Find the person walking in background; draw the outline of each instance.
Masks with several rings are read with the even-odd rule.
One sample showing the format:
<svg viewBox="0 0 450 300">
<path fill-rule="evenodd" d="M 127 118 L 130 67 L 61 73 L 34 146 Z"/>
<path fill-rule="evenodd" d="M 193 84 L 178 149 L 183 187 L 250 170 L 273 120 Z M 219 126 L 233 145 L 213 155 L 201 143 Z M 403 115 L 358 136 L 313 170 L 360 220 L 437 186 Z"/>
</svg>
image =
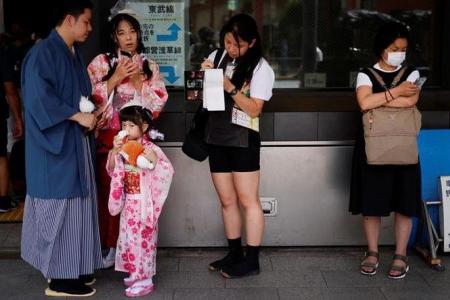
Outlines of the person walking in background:
<svg viewBox="0 0 450 300">
<path fill-rule="evenodd" d="M 113 148 L 113 138 L 120 129 L 118 110 L 126 103 L 133 100 L 138 100 L 147 106 L 156 119 L 166 103 L 168 96 L 164 83 L 160 76 L 159 67 L 153 60 L 149 59 L 142 53 L 143 46 L 139 21 L 132 15 L 120 12 L 113 12 L 114 16 L 110 22 L 110 31 L 112 39 L 111 52 L 97 55 L 88 66 L 88 70 L 93 88 L 93 99 L 101 114 L 101 118 L 97 126 L 97 174 L 99 207 L 100 233 L 102 246 L 109 249 L 108 253 L 104 259 L 104 266 L 107 268 L 113 266 L 115 259 L 115 249 L 119 232 L 119 216 L 111 216 L 108 212 L 108 203 L 110 180 L 105 168 L 109 150 Z"/>
<path fill-rule="evenodd" d="M 21 138 L 23 135 L 23 120 L 19 94 L 16 86 L 14 82 L 15 78 L 14 67 L 14 60 L 11 51 L 5 46 L 0 47 L 0 212 L 7 212 L 16 207 L 16 206 L 12 198 L 8 195 L 9 179 L 9 171 L 7 155 L 8 133 L 7 124 L 7 120 L 9 116 L 9 110 L 11 110 L 14 122 L 13 133 L 13 137 L 17 139 Z"/>
<path fill-rule="evenodd" d="M 93 130 L 96 124 L 96 116 L 91 113 L 80 112 L 80 101 L 91 94 L 91 85 L 78 45 L 86 40 L 91 30 L 92 4 L 89 0 L 62 0 L 57 3 L 58 8 L 57 23 L 55 28 L 48 37 L 34 46 L 25 57 L 22 67 L 22 87 L 25 113 L 26 163 L 27 192 L 22 230 L 21 255 L 23 259 L 41 272 L 49 281 L 49 286 L 45 291 L 46 296 L 91 296 L 96 292 L 90 285 L 95 283 L 94 270 L 102 267 L 101 248 L 98 227 L 98 220 L 95 179 L 93 161 L 93 135 L 87 131 Z"/>
<path fill-rule="evenodd" d="M 391 212 L 395 212 L 395 237 L 396 243 L 395 254 L 388 274 L 388 278 L 397 279 L 404 278 L 409 268 L 406 254 L 408 241 L 412 227 L 412 217 L 420 215 L 420 198 L 421 192 L 420 169 L 419 164 L 407 165 L 368 165 L 366 156 L 362 122 L 358 128 L 358 132 L 355 144 L 353 159 L 350 202 L 350 211 L 354 214 L 362 214 L 364 231 L 368 244 L 368 249 L 360 267 L 360 272 L 365 275 L 375 275 L 379 265 L 378 240 L 382 216 L 389 216 Z M 408 45 L 409 34 L 407 28 L 399 23 L 388 23 L 380 28 L 375 40 L 374 47 L 377 62 L 371 69 L 363 68 L 357 76 L 356 95 L 361 112 L 380 107 L 409 108 L 415 106 L 419 99 L 419 89 L 414 83 L 420 76 L 418 71 L 412 67 L 403 67 Z M 388 85 L 385 89 L 376 77 L 380 77 Z M 398 84 L 392 86 L 392 82 L 398 77 Z"/>
<path fill-rule="evenodd" d="M 230 66 L 224 77 L 225 111 L 210 112 L 206 128 L 205 140 L 208 145 L 209 162 L 212 179 L 220 200 L 225 231 L 229 246 L 229 253 L 223 258 L 208 265 L 210 270 L 220 270 L 223 276 L 229 278 L 238 277 L 259 273 L 259 251 L 263 236 L 264 228 L 264 217 L 259 198 L 260 164 L 260 138 L 258 125 L 249 129 L 238 122 L 234 123 L 230 122 L 233 113 L 240 113 L 251 123 L 251 119 L 258 118 L 266 101 L 270 100 L 275 77 L 272 69 L 262 55 L 261 39 L 254 19 L 247 14 L 239 14 L 232 17 L 224 26 L 221 31 L 221 37 L 225 50 L 215 50 L 202 64 L 202 69 L 215 68 L 225 69 Z M 242 221 L 240 207 L 243 207 L 247 245 L 244 257 L 241 243 Z M 219 62 L 215 66 L 214 61 Z"/>
</svg>

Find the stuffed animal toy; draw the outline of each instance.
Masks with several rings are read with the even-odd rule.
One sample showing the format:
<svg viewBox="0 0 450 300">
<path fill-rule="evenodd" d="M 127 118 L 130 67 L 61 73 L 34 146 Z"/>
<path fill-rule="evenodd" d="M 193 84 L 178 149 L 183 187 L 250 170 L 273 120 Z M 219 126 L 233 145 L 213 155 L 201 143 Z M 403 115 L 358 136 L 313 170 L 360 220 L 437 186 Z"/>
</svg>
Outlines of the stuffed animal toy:
<svg viewBox="0 0 450 300">
<path fill-rule="evenodd" d="M 134 166 L 145 169 L 153 169 L 155 166 L 141 154 L 144 152 L 144 147 L 140 143 L 136 141 L 125 141 L 128 134 L 127 130 L 123 130 L 118 133 L 119 137 L 124 139 L 125 142 L 120 153 L 124 158 L 129 163 Z"/>
<path fill-rule="evenodd" d="M 81 112 L 86 113 L 91 113 L 95 110 L 95 106 L 94 103 L 91 102 L 88 97 L 86 97 L 82 96 L 79 103 L 79 107 Z"/>
</svg>

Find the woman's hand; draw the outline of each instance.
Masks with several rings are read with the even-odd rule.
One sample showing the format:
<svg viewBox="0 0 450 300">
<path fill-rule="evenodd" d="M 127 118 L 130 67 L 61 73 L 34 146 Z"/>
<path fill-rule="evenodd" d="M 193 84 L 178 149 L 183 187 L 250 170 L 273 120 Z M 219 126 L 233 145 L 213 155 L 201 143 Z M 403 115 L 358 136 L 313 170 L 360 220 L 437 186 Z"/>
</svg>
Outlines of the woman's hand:
<svg viewBox="0 0 450 300">
<path fill-rule="evenodd" d="M 223 86 L 225 91 L 229 93 L 235 89 L 235 87 L 233 83 L 232 83 L 228 77 L 224 76 L 223 81 Z"/>
<path fill-rule="evenodd" d="M 202 64 L 201 65 L 201 70 L 210 69 L 214 68 L 214 63 L 210 60 L 205 58 Z"/>
<path fill-rule="evenodd" d="M 112 76 L 117 84 L 121 82 L 125 79 L 136 73 L 137 66 L 129 59 L 123 59 L 119 61 L 117 66 Z"/>
<path fill-rule="evenodd" d="M 157 161 L 157 156 L 155 151 L 150 149 L 145 149 L 142 155 L 149 161 L 155 165 Z"/>
<path fill-rule="evenodd" d="M 409 97 L 414 95 L 418 93 L 419 92 L 419 88 L 413 83 L 408 81 L 404 81 L 399 85 L 391 90 L 391 94 L 392 92 L 396 98 L 401 96 L 405 97 Z"/>
</svg>

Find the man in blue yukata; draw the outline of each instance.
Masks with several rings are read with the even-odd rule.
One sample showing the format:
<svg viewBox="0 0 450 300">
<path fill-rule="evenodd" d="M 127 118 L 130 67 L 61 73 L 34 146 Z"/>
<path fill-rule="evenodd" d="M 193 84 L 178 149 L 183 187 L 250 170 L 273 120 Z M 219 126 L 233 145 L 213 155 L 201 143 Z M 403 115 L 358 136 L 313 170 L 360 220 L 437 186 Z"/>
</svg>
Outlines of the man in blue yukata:
<svg viewBox="0 0 450 300">
<path fill-rule="evenodd" d="M 38 43 L 30 50 L 23 63 L 22 79 L 25 119 L 25 139 L 27 192 L 22 232 L 21 254 L 23 259 L 41 272 L 48 280 L 49 286 L 45 291 L 46 296 L 92 296 L 96 291 L 90 286 L 96 281 L 93 276 L 94 270 L 102 267 L 101 249 L 99 236 L 95 180 L 92 160 L 93 150 L 93 138 L 90 132 L 96 125 L 96 118 L 94 114 L 80 112 L 79 107 L 80 98 L 91 95 L 91 87 L 88 75 L 77 44 L 85 41 L 91 30 L 92 3 L 88 0 L 62 0 L 57 2 L 59 9 L 57 25 L 47 38 Z"/>
</svg>

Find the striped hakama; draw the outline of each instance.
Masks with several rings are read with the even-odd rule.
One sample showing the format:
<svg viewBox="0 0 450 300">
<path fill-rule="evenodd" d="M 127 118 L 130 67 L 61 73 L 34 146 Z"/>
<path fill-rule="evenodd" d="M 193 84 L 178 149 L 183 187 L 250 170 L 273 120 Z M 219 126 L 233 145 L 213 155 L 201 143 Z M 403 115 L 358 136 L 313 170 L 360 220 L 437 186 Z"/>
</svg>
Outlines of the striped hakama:
<svg viewBox="0 0 450 300">
<path fill-rule="evenodd" d="M 89 193 L 87 198 L 51 199 L 43 199 L 27 196 L 25 202 L 25 208 L 22 232 L 21 255 L 24 260 L 42 272 L 46 278 L 69 279 L 75 279 L 80 275 L 93 274 L 95 269 L 103 268 L 98 224 L 97 202 L 94 171 L 90 152 L 88 138 L 83 138 L 84 154 L 86 166 L 86 183 Z"/>
</svg>

